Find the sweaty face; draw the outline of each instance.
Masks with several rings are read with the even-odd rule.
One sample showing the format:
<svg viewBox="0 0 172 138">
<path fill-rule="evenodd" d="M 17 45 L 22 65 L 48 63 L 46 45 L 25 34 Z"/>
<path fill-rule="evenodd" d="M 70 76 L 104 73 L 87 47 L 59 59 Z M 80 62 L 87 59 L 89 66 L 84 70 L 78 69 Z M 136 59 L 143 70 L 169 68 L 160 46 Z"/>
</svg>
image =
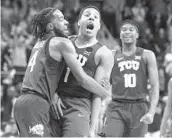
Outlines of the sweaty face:
<svg viewBox="0 0 172 138">
<path fill-rule="evenodd" d="M 136 29 L 133 25 L 129 24 L 125 24 L 121 27 L 120 34 L 120 38 L 123 43 L 130 44 L 135 43 L 138 38 L 138 33 Z"/>
<path fill-rule="evenodd" d="M 92 36 L 96 36 L 98 31 L 100 28 L 100 14 L 96 9 L 92 8 L 88 8 L 84 10 L 78 23 L 79 27 L 80 27 L 79 29 L 80 33 L 85 35 Z"/>
<path fill-rule="evenodd" d="M 57 10 L 52 14 L 54 15 L 54 19 L 52 21 L 54 31 L 57 36 L 63 36 L 61 37 L 66 36 L 68 36 L 69 31 L 68 33 L 68 26 L 67 28 L 68 23 L 64 18 L 64 16 L 61 11 Z"/>
</svg>

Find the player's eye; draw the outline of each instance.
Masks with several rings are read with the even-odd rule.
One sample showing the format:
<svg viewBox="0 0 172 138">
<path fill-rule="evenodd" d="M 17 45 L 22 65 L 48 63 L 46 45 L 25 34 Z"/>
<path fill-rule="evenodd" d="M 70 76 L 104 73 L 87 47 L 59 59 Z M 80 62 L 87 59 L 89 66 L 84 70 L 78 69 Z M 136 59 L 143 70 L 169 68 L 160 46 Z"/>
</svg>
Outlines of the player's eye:
<svg viewBox="0 0 172 138">
<path fill-rule="evenodd" d="M 62 17 L 61 16 L 60 21 L 63 21 L 65 19 Z"/>
<path fill-rule="evenodd" d="M 98 16 L 95 16 L 95 19 L 98 19 Z"/>
<path fill-rule="evenodd" d="M 122 28 L 122 31 L 126 31 L 127 29 L 126 28 Z"/>
<path fill-rule="evenodd" d="M 130 28 L 130 31 L 134 31 L 134 28 Z"/>
<path fill-rule="evenodd" d="M 89 14 L 85 14 L 86 17 L 89 17 Z"/>
</svg>

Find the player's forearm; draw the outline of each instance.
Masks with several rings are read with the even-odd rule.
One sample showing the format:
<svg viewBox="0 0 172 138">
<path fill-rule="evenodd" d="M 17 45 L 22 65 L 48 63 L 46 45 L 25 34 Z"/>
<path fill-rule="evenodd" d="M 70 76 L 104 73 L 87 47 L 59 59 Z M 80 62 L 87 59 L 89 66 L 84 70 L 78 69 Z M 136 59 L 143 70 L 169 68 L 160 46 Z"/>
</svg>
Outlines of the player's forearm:
<svg viewBox="0 0 172 138">
<path fill-rule="evenodd" d="M 157 106 L 159 99 L 159 89 L 158 85 L 154 87 L 152 87 L 150 94 L 150 107 L 149 112 L 155 114 Z"/>
<path fill-rule="evenodd" d="M 90 129 L 94 131 L 95 129 L 96 131 L 96 127 L 98 123 L 99 116 L 101 105 L 101 98 L 99 96 L 95 95 L 93 96 L 92 107 L 91 116 Z"/>
<path fill-rule="evenodd" d="M 105 97 L 111 96 L 110 95 L 110 93 L 98 83 L 92 78 L 86 75 L 82 77 L 84 77 L 84 79 L 81 83 L 80 81 L 82 87 L 95 94 L 100 96 L 104 98 Z"/>
</svg>

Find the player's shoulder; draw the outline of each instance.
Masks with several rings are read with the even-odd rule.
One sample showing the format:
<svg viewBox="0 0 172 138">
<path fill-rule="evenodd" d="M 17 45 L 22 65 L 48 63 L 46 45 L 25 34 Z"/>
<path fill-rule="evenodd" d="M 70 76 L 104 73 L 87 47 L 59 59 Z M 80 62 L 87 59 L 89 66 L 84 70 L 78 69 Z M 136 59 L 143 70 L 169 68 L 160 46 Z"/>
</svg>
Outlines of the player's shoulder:
<svg viewBox="0 0 172 138">
<path fill-rule="evenodd" d="M 104 51 L 106 53 L 108 53 L 112 51 L 105 45 L 103 43 L 99 50 Z"/>
<path fill-rule="evenodd" d="M 63 37 L 53 37 L 50 42 L 50 45 L 53 47 L 55 47 L 60 50 L 64 49 L 68 49 L 71 50 L 69 49 L 73 50 L 74 48 L 71 41 L 67 38 Z"/>
<path fill-rule="evenodd" d="M 154 52 L 150 50 L 146 49 L 143 49 L 143 55 L 148 57 L 151 56 L 155 56 Z"/>
<path fill-rule="evenodd" d="M 155 55 L 153 51 L 147 49 L 143 49 L 143 58 L 146 60 L 150 60 L 148 61 L 155 59 Z"/>
<path fill-rule="evenodd" d="M 71 42 L 68 38 L 62 37 L 54 37 L 51 39 L 51 43 L 57 45 L 55 44 L 60 44 L 65 43 L 63 44 L 71 43 Z"/>
<path fill-rule="evenodd" d="M 100 60 L 98 61 L 102 61 L 106 62 L 109 61 L 107 62 L 113 64 L 114 60 L 112 51 L 109 49 L 107 49 L 109 48 L 105 46 L 107 45 L 104 45 L 100 48 L 99 49 L 96 53 L 95 58 L 98 59 Z"/>
<path fill-rule="evenodd" d="M 156 57 L 153 51 L 145 49 L 144 48 L 143 55 L 144 56 L 142 56 L 145 62 L 149 64 L 149 65 L 153 65 L 156 61 Z"/>
<path fill-rule="evenodd" d="M 105 45 L 103 44 L 99 49 L 97 52 L 98 53 L 101 55 L 105 56 L 109 57 L 107 56 L 112 56 L 113 55 L 111 50 Z"/>
<path fill-rule="evenodd" d="M 97 52 L 99 52 L 103 54 L 105 54 L 111 52 L 111 50 L 103 43 L 99 41 L 98 40 L 97 46 L 98 44 L 99 48 Z"/>
</svg>

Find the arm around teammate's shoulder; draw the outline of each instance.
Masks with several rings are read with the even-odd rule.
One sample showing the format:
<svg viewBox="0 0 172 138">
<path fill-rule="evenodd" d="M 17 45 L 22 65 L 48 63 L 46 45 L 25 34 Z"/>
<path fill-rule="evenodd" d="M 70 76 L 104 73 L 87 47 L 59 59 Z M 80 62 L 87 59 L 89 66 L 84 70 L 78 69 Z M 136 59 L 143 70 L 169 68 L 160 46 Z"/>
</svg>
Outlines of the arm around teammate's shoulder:
<svg viewBox="0 0 172 138">
<path fill-rule="evenodd" d="M 76 78 L 79 83 L 86 89 L 91 92 L 99 95 L 105 97 L 109 96 L 109 93 L 99 84 L 92 78 L 90 77 L 86 74 L 81 66 L 80 62 L 78 61 L 76 57 L 76 53 L 74 47 L 72 43 L 69 39 L 65 39 L 64 37 L 59 43 L 58 49 L 60 52 L 65 61 L 69 67 L 71 71 Z"/>
</svg>

